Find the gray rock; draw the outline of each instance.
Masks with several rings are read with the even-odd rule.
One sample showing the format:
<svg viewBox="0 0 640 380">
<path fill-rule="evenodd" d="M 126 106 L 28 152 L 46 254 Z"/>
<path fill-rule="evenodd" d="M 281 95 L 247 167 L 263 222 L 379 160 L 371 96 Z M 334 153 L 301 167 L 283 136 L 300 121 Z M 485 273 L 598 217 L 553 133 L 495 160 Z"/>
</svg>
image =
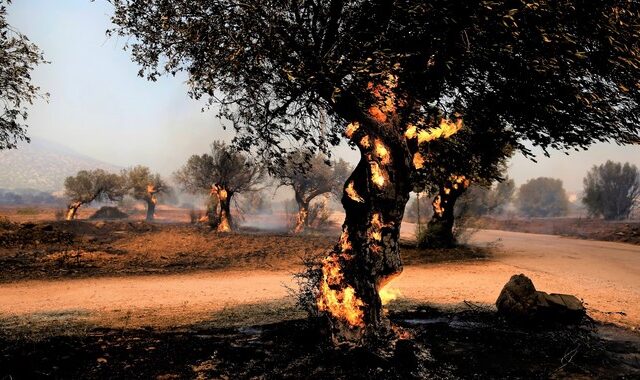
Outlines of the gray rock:
<svg viewBox="0 0 640 380">
<path fill-rule="evenodd" d="M 572 295 L 562 294 L 548 294 L 541 291 L 537 291 L 531 280 L 522 274 L 512 276 L 503 288 L 496 302 L 499 313 L 510 319 L 517 320 L 523 322 L 546 322 L 579 323 L 586 316 L 586 311 L 582 302 L 576 297 Z"/>
</svg>

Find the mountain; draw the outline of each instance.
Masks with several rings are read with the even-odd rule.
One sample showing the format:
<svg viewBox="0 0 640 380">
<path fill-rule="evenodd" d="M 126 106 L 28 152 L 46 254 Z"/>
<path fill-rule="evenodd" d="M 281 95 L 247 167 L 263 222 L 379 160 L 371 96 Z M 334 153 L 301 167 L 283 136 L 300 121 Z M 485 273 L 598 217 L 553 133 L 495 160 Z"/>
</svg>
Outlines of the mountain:
<svg viewBox="0 0 640 380">
<path fill-rule="evenodd" d="M 118 173 L 122 168 L 81 154 L 66 146 L 40 138 L 32 138 L 30 144 L 22 143 L 18 149 L 0 151 L 0 188 L 7 189 L 34 189 L 42 191 L 54 192 L 61 191 L 66 177 L 75 174 L 79 171 L 98 168 Z"/>
</svg>

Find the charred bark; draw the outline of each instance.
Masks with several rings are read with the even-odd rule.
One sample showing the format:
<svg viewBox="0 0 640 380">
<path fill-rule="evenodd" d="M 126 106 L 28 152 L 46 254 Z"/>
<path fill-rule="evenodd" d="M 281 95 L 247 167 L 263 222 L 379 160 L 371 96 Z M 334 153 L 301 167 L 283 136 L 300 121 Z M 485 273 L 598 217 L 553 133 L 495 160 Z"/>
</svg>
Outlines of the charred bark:
<svg viewBox="0 0 640 380">
<path fill-rule="evenodd" d="M 456 241 L 454 233 L 455 216 L 454 212 L 455 204 L 458 199 L 466 190 L 470 182 L 463 177 L 452 177 L 452 179 L 441 186 L 439 192 L 434 199 L 432 203 L 433 211 L 433 216 L 427 225 L 427 229 L 425 243 L 426 247 L 433 248 L 450 248 L 456 246 Z"/>
<path fill-rule="evenodd" d="M 345 342 L 368 345 L 377 345 L 393 336 L 388 319 L 384 316 L 379 291 L 391 279 L 403 270 L 398 245 L 402 218 L 411 188 L 410 177 L 410 161 L 403 150 L 390 151 L 380 139 L 363 136 L 360 142 L 361 160 L 345 184 L 342 200 L 346 215 L 340 240 L 328 257 L 324 259 L 318 304 L 319 309 L 326 312 L 334 342 L 338 344 Z"/>
<path fill-rule="evenodd" d="M 298 206 L 298 212 L 296 220 L 296 224 L 294 228 L 294 233 L 296 234 L 301 233 L 305 230 L 308 225 L 309 211 L 309 203 L 302 201 L 297 202 Z"/>
<path fill-rule="evenodd" d="M 156 203 L 154 199 L 147 199 L 146 203 L 147 203 L 146 221 L 150 222 L 154 220 Z"/>
<path fill-rule="evenodd" d="M 231 201 L 233 194 L 231 191 L 229 191 L 222 187 L 217 190 L 217 195 L 219 202 L 220 208 L 218 217 L 218 221 L 217 232 L 231 232 L 233 229 L 233 225 L 231 213 L 230 208 Z"/>
</svg>

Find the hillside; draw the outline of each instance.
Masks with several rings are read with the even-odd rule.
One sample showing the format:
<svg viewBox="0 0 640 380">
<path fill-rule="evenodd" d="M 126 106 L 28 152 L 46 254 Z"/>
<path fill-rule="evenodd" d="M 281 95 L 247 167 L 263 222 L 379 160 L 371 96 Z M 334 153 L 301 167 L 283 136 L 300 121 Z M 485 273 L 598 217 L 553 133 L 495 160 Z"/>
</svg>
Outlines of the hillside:
<svg viewBox="0 0 640 380">
<path fill-rule="evenodd" d="M 33 138 L 30 144 L 22 144 L 19 149 L 4 151 L 0 151 L 0 188 L 7 189 L 34 189 L 53 192 L 62 190 L 64 181 L 67 176 L 72 175 L 81 170 L 100 168 L 111 171 L 120 171 L 120 167 L 80 154 L 67 147 L 44 139 Z"/>
</svg>

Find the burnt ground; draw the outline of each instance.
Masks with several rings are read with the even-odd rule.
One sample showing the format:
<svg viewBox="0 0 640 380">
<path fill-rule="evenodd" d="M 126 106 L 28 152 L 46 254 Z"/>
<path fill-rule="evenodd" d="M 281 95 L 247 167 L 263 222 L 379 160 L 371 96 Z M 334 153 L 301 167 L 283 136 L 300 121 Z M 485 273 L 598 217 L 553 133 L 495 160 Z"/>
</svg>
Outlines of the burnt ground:
<svg viewBox="0 0 640 380">
<path fill-rule="evenodd" d="M 583 239 L 607 241 L 619 242 L 640 245 L 640 221 L 606 221 L 599 219 L 569 218 L 546 218 L 512 219 L 481 218 L 478 222 L 480 228 L 530 233 L 568 236 Z"/>
<path fill-rule="evenodd" d="M 340 232 L 332 231 L 295 236 L 285 233 L 261 233 L 254 229 L 246 229 L 233 233 L 218 233 L 205 226 L 183 223 L 163 224 L 147 223 L 143 221 L 66 221 L 14 223 L 0 220 L 0 282 L 34 279 L 72 278 L 145 274 L 166 274 L 205 270 L 251 269 L 272 270 L 295 270 L 301 267 L 304 258 L 323 256 L 336 242 Z M 402 244 L 403 259 L 407 265 L 487 257 L 486 249 L 468 247 L 446 250 L 419 250 L 408 244 Z"/>
<path fill-rule="evenodd" d="M 33 340 L 15 340 L 10 337 L 0 337 L 0 379 L 72 378 L 94 379 L 103 378 L 177 379 L 186 378 L 308 378 L 312 379 L 381 378 L 388 379 L 411 378 L 437 378 L 446 379 L 469 378 L 640 378 L 640 336 L 616 327 L 587 322 L 579 326 L 543 326 L 527 327 L 510 324 L 492 311 L 478 308 L 455 312 L 442 312 L 425 306 L 413 310 L 391 313 L 391 319 L 414 337 L 410 340 L 399 340 L 394 347 L 375 352 L 359 349 L 333 348 L 321 336 L 315 323 L 307 320 L 297 320 L 239 328 L 218 328 L 195 326 L 167 331 L 144 329 L 129 330 L 89 329 L 85 334 L 70 336 L 56 336 Z"/>
</svg>

